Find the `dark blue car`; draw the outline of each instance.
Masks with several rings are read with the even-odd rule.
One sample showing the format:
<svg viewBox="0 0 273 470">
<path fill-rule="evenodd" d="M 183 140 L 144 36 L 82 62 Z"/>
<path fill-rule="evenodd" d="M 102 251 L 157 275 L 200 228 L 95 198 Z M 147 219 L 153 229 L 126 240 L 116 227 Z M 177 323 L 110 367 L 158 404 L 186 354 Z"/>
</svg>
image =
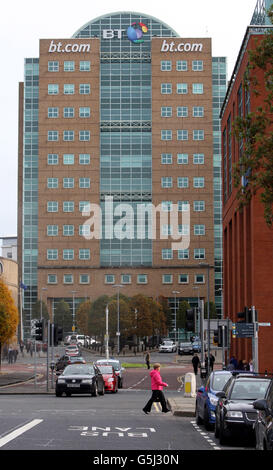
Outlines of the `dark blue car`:
<svg viewBox="0 0 273 470">
<path fill-rule="evenodd" d="M 224 386 L 232 374 L 230 371 L 224 370 L 218 370 L 212 372 L 209 377 L 205 386 L 201 386 L 198 390 L 196 400 L 196 408 L 195 412 L 196 420 L 197 424 L 205 423 L 204 424 L 207 430 L 211 429 L 215 423 L 215 409 L 218 401 L 218 397 L 216 395 L 217 392 L 222 391 Z"/>
</svg>

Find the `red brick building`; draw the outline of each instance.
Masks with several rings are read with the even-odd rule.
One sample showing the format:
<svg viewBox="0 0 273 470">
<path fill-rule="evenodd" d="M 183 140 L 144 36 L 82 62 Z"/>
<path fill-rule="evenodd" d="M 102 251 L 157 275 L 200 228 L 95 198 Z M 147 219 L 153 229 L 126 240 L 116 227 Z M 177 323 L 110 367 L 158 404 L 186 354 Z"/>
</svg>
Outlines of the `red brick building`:
<svg viewBox="0 0 273 470">
<path fill-rule="evenodd" d="M 235 138 L 232 131 L 232 124 L 238 115 L 244 116 L 253 111 L 264 102 L 265 92 L 257 96 L 252 91 L 246 92 L 243 86 L 243 81 L 248 62 L 248 51 L 255 48 L 255 41 L 263 36 L 263 28 L 248 27 L 244 38 L 221 112 L 222 149 L 223 213 L 223 249 L 224 307 L 225 317 L 230 318 L 234 323 L 238 321 L 237 313 L 243 311 L 245 306 L 254 306 L 258 313 L 258 322 L 271 323 L 271 326 L 259 326 L 258 335 L 258 355 L 259 371 L 273 371 L 273 245 L 273 230 L 266 225 L 264 218 L 264 208 L 261 203 L 259 193 L 254 197 L 248 206 L 242 212 L 238 212 L 237 190 L 234 186 L 232 175 L 233 164 L 238 161 L 241 149 L 240 143 Z M 248 338 L 231 338 L 231 346 L 230 355 L 234 355 L 238 359 L 245 359 L 249 361 L 253 357 L 252 340 Z M 262 76 L 257 75 L 258 80 L 262 84 Z"/>
</svg>

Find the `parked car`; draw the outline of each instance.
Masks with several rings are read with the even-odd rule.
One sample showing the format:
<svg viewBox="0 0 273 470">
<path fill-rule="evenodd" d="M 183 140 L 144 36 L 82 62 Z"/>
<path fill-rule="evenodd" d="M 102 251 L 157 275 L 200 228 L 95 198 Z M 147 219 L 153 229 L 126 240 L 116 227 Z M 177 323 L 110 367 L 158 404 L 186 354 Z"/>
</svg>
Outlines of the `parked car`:
<svg viewBox="0 0 273 470">
<path fill-rule="evenodd" d="M 254 433 L 253 426 L 257 418 L 257 411 L 253 406 L 254 401 L 265 398 L 270 382 L 270 377 L 252 373 L 233 373 L 231 378 L 228 381 L 222 391 L 216 393 L 219 399 L 216 407 L 215 436 L 219 438 L 221 444 L 225 444 L 230 437 L 240 437 L 247 436 L 254 439 Z"/>
<path fill-rule="evenodd" d="M 232 375 L 231 372 L 219 370 L 220 371 L 213 371 L 210 375 L 205 386 L 202 386 L 197 390 L 195 415 L 197 424 L 200 424 L 204 422 L 205 427 L 208 431 L 215 423 L 215 412 L 216 406 L 218 402 L 217 392 L 222 391 L 225 385 Z"/>
<path fill-rule="evenodd" d="M 78 356 L 62 355 L 58 360 L 55 367 L 56 369 L 56 371 L 64 370 L 64 369 L 67 365 L 74 364 L 85 364 L 86 362 L 82 357 Z"/>
<path fill-rule="evenodd" d="M 65 350 L 65 354 L 71 356 L 79 356 L 80 354 L 80 353 L 79 349 L 77 345 L 75 345 L 71 344 L 67 346 Z"/>
<path fill-rule="evenodd" d="M 123 386 L 123 371 L 125 370 L 121 365 L 119 361 L 120 360 L 110 359 L 100 359 L 102 360 L 97 360 L 96 363 L 97 366 L 102 365 L 109 365 L 113 366 L 114 369 L 116 374 L 118 377 L 118 388 L 122 388 Z"/>
<path fill-rule="evenodd" d="M 258 411 L 257 419 L 254 425 L 254 429 L 256 440 L 256 450 L 273 450 L 273 379 L 271 379 L 271 382 L 264 399 L 255 400 L 253 404 L 254 409 Z"/>
<path fill-rule="evenodd" d="M 189 342 L 179 343 L 178 353 L 179 355 L 188 354 L 193 354 L 193 343 Z"/>
<path fill-rule="evenodd" d="M 57 397 L 61 397 L 64 392 L 67 396 L 71 396 L 73 394 L 91 394 L 92 396 L 103 395 L 105 390 L 104 384 L 104 380 L 102 375 L 98 368 L 94 365 L 80 364 L 74 365 L 68 365 L 64 370 L 62 374 L 57 378 L 55 392 Z"/>
<path fill-rule="evenodd" d="M 160 353 L 167 352 L 176 352 L 177 348 L 176 344 L 175 342 L 170 340 L 171 341 L 163 341 L 163 342 L 159 347 L 159 351 Z"/>
<path fill-rule="evenodd" d="M 104 381 L 105 387 L 105 391 L 110 391 L 113 393 L 117 393 L 118 391 L 118 377 L 112 365 L 98 365 L 98 368 L 102 374 Z"/>
<path fill-rule="evenodd" d="M 197 341 L 199 340 L 195 341 L 192 343 L 192 347 L 193 353 L 200 353 L 201 351 L 201 341 Z"/>
</svg>

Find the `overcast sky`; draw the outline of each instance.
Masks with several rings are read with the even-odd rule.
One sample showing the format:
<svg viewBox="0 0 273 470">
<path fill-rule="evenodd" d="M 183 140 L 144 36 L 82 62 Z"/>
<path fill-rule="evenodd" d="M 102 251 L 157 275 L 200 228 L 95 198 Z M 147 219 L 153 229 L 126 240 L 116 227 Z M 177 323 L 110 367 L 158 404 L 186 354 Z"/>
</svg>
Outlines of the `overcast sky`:
<svg viewBox="0 0 273 470">
<path fill-rule="evenodd" d="M 97 17 L 115 12 L 126 11 L 133 11 L 154 17 L 170 26 L 182 37 L 212 37 L 212 56 L 226 56 L 228 61 L 228 79 L 231 74 L 247 27 L 250 22 L 257 0 L 139 0 L 132 2 L 121 0 L 105 0 L 101 1 L 91 0 L 48 0 L 40 2 L 36 0 L 14 0 L 1 3 L 0 33 L 1 43 L 1 81 L 0 94 L 1 111 L 0 116 L 1 122 L 0 145 L 1 166 L 0 175 L 0 236 L 12 236 L 17 235 L 17 164 L 18 142 L 18 83 L 24 79 L 24 57 L 39 57 L 39 39 L 62 38 L 70 38 L 79 28 Z"/>
</svg>

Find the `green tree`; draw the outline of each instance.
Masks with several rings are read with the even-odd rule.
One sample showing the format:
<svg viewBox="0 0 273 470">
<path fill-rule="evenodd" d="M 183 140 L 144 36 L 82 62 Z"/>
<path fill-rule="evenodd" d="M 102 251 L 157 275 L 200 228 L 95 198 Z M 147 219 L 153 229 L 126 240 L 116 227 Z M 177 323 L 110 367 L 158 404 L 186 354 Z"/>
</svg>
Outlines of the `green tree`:
<svg viewBox="0 0 273 470">
<path fill-rule="evenodd" d="M 41 302 L 39 299 L 33 306 L 33 310 L 32 314 L 33 318 L 40 319 L 41 313 Z M 49 314 L 47 306 L 45 302 L 43 300 L 42 303 L 42 318 L 46 320 L 50 319 L 49 318 Z"/>
<path fill-rule="evenodd" d="M 272 126 L 273 122 L 272 118 L 273 114 L 273 31 L 271 27 L 256 42 L 255 49 L 249 52 L 249 64 L 245 76 L 243 85 L 245 93 L 251 91 L 257 96 L 265 91 L 265 97 L 261 105 L 245 116 L 238 116 L 233 123 L 233 131 L 237 140 L 243 144 L 241 154 L 238 161 L 234 166 L 234 186 L 238 188 L 237 197 L 240 210 L 249 203 L 253 196 L 258 193 L 264 208 L 264 217 L 268 226 L 272 227 L 273 219 L 273 133 Z M 273 24 L 273 3 L 269 10 L 268 14 Z M 242 177 L 245 184 L 242 185 Z"/>
<path fill-rule="evenodd" d="M 54 313 L 54 324 L 56 324 L 63 329 L 64 334 L 72 331 L 72 312 L 68 303 L 63 299 L 57 303 Z"/>
<path fill-rule="evenodd" d="M 106 295 L 98 297 L 95 301 L 92 302 L 88 318 L 88 332 L 89 336 L 95 337 L 97 339 L 101 342 L 103 342 L 104 337 L 106 329 L 106 306 L 108 302 L 109 304 L 110 298 Z"/>
<path fill-rule="evenodd" d="M 179 306 L 177 310 L 176 321 L 177 328 L 182 329 L 182 328 L 185 329 L 186 317 L 186 311 L 191 308 L 189 302 L 184 300 L 185 301 L 180 302 Z"/>
<path fill-rule="evenodd" d="M 166 327 L 168 329 L 170 329 L 172 325 L 172 313 L 171 309 L 168 304 L 168 300 L 167 298 L 163 296 L 159 296 L 158 298 L 158 302 L 159 302 L 162 308 L 163 314 L 164 312 Z"/>
<path fill-rule="evenodd" d="M 81 303 L 78 308 L 76 312 L 76 322 L 78 329 L 79 334 L 88 335 L 88 321 L 91 308 L 91 304 L 90 299 L 86 301 Z"/>
<path fill-rule="evenodd" d="M 212 301 L 209 302 L 210 310 L 210 319 L 214 319 L 217 318 L 217 312 L 215 303 Z M 207 302 L 205 302 L 204 309 L 204 318 L 207 318 Z"/>
<path fill-rule="evenodd" d="M 134 321 L 136 325 L 135 334 L 139 337 L 151 336 L 153 332 L 153 326 L 151 310 L 149 305 L 148 298 L 140 294 L 137 294 L 131 298 L 130 302 L 130 306 L 136 317 Z"/>
<path fill-rule="evenodd" d="M 0 279 L 0 368 L 1 366 L 1 354 L 2 344 L 12 339 L 16 332 L 16 328 L 18 324 L 18 310 L 15 304 L 12 296 L 6 284 Z"/>
</svg>

